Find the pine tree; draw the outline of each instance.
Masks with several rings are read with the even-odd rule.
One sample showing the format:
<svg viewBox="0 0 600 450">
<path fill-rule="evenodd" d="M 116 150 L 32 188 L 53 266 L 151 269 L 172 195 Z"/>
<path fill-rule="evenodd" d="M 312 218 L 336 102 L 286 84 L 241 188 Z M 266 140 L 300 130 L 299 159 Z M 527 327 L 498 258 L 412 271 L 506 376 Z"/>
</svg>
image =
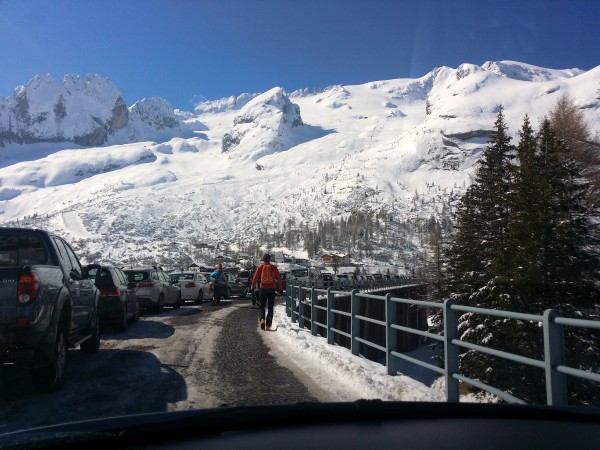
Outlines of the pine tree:
<svg viewBox="0 0 600 450">
<path fill-rule="evenodd" d="M 513 173 L 511 161 L 514 156 L 514 151 L 501 108 L 495 122 L 493 135 L 485 150 L 471 186 L 467 189 L 457 213 L 459 228 L 448 253 L 449 263 L 449 286 L 451 295 L 462 304 L 493 309 L 502 309 L 510 295 L 510 263 L 508 247 L 509 200 Z M 506 322 L 493 317 L 470 314 L 461 315 L 459 326 L 461 339 L 498 348 L 500 343 L 511 348 L 511 340 L 516 339 L 512 326 Z M 498 386 L 498 380 L 503 377 L 501 367 L 493 358 L 478 352 L 469 350 L 461 355 L 461 372 L 490 384 Z"/>
<path fill-rule="evenodd" d="M 520 164 L 515 177 L 514 213 L 511 228 L 511 239 L 518 251 L 514 253 L 515 271 L 513 281 L 516 292 L 512 306 L 525 313 L 542 314 L 545 309 L 554 308 L 571 317 L 586 317 L 599 298 L 597 282 L 598 278 L 599 260 L 591 250 L 597 246 L 597 237 L 588 216 L 586 203 L 588 183 L 583 180 L 578 165 L 571 157 L 571 151 L 564 140 L 557 137 L 550 121 L 546 119 L 542 124 L 537 139 L 533 140 L 527 121 L 523 127 L 519 149 Z M 584 350 L 591 348 L 583 341 L 593 338 L 594 333 L 570 331 L 567 336 L 567 354 L 573 356 L 573 365 L 595 364 L 598 371 L 598 359 L 596 353 Z M 543 354 L 539 332 L 534 326 L 521 326 L 519 354 L 542 360 Z M 537 402 L 545 400 L 544 386 L 528 377 L 529 383 L 520 384 L 521 397 Z M 593 392 L 586 383 L 577 382 L 571 391 L 573 401 L 579 401 Z M 523 371 L 533 372 L 526 367 Z"/>
<path fill-rule="evenodd" d="M 510 142 L 502 108 L 496 119 L 494 133 L 481 159 L 472 184 L 467 190 L 461 201 L 456 214 L 459 228 L 448 251 L 449 266 L 448 275 L 449 294 L 464 304 L 491 307 L 498 302 L 498 292 L 493 283 L 504 282 L 507 273 L 506 242 L 506 232 L 508 220 L 508 196 L 510 187 L 511 165 L 514 149 Z"/>
<path fill-rule="evenodd" d="M 544 120 L 536 137 L 526 116 L 524 121 L 517 150 L 518 164 L 510 164 L 511 151 L 501 129 L 506 134 L 499 114 L 495 135 L 486 149 L 472 185 L 467 191 L 457 212 L 459 227 L 448 255 L 450 259 L 448 281 L 450 292 L 462 303 L 468 305 L 538 314 L 549 308 L 557 309 L 567 316 L 587 317 L 600 297 L 598 286 L 599 259 L 594 251 L 598 246 L 598 240 L 587 214 L 586 199 L 588 184 L 581 176 L 577 166 L 569 155 L 569 149 L 564 140 L 558 139 L 549 120 Z M 536 324 L 470 314 L 464 314 L 460 321 L 461 339 L 540 360 L 543 356 L 541 331 Z M 461 355 L 461 370 L 465 375 L 500 388 L 528 402 L 546 402 L 543 375 L 539 370 L 468 350 Z M 597 338 L 593 332 L 567 334 L 567 354 L 572 356 L 573 366 L 600 368 L 600 361 L 592 343 Z M 580 402 L 593 391 L 587 382 L 577 382 L 572 389 L 572 401 Z"/>
</svg>

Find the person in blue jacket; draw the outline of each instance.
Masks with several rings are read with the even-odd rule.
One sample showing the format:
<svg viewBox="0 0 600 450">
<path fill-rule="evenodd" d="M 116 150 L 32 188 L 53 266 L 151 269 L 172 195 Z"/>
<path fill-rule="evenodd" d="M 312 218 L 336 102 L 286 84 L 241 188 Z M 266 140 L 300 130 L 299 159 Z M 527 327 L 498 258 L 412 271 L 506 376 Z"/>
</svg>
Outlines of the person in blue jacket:
<svg viewBox="0 0 600 450">
<path fill-rule="evenodd" d="M 215 305 L 219 304 L 224 292 L 225 284 L 225 280 L 223 276 L 223 267 L 221 263 L 218 263 L 215 271 L 210 274 L 210 279 L 213 285 L 213 297 L 212 304 Z"/>
</svg>

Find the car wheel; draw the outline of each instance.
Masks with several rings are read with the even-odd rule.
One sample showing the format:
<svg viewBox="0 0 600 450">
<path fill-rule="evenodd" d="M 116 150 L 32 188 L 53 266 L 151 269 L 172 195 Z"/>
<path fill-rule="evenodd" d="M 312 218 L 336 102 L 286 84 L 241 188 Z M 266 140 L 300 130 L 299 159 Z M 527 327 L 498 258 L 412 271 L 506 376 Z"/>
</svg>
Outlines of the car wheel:
<svg viewBox="0 0 600 450">
<path fill-rule="evenodd" d="M 93 320 L 93 324 L 90 330 L 91 337 L 82 343 L 81 342 L 80 348 L 82 352 L 89 354 L 93 354 L 99 352 L 100 342 L 100 333 L 98 316 L 97 312 Z"/>
<path fill-rule="evenodd" d="M 198 293 L 197 297 L 195 301 L 195 303 L 199 304 L 203 302 L 203 292 L 201 288 Z"/>
<path fill-rule="evenodd" d="M 39 393 L 46 393 L 55 392 L 61 389 L 64 383 L 66 371 L 67 359 L 67 336 L 64 330 L 60 329 L 57 335 L 54 347 L 54 353 L 52 359 L 48 365 L 43 367 L 32 369 L 31 373 L 34 390 Z"/>
<path fill-rule="evenodd" d="M 117 330 L 121 332 L 122 332 L 126 331 L 127 327 L 127 305 L 123 304 L 122 312 L 120 320 L 118 324 L 117 325 Z"/>
<path fill-rule="evenodd" d="M 163 311 L 164 305 L 164 299 L 162 295 L 161 295 L 158 300 L 157 308 L 157 312 L 160 313 Z"/>
<path fill-rule="evenodd" d="M 179 293 L 176 302 L 173 306 L 174 309 L 179 309 L 181 305 L 181 293 Z"/>
<path fill-rule="evenodd" d="M 231 288 L 229 287 L 228 286 L 226 290 L 226 294 L 225 298 L 227 299 L 230 299 L 231 297 Z"/>
</svg>

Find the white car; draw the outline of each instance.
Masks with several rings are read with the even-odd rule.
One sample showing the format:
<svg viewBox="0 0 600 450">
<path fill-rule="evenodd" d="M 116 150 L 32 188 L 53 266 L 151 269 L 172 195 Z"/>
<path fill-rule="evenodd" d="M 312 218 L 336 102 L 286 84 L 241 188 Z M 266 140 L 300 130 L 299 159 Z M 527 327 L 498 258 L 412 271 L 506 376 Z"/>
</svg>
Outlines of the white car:
<svg viewBox="0 0 600 450">
<path fill-rule="evenodd" d="M 212 293 L 210 290 L 210 285 L 206 277 L 203 273 L 190 271 L 188 272 L 176 272 L 170 274 L 171 279 L 180 287 L 182 300 L 187 300 L 194 301 L 196 304 L 212 298 Z"/>
</svg>

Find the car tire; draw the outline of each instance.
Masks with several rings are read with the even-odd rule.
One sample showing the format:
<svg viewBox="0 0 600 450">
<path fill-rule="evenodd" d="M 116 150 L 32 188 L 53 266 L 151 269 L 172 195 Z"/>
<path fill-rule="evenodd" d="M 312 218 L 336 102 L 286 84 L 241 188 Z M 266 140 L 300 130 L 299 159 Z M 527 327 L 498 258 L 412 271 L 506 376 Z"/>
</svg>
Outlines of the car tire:
<svg viewBox="0 0 600 450">
<path fill-rule="evenodd" d="M 58 391 L 63 387 L 65 379 L 67 362 L 67 332 L 63 329 L 59 329 L 54 346 L 54 353 L 49 364 L 43 367 L 32 369 L 31 373 L 34 390 L 39 393 L 49 393 Z"/>
<path fill-rule="evenodd" d="M 96 313 L 93 320 L 93 324 L 90 330 L 91 337 L 82 343 L 80 344 L 80 348 L 83 353 L 89 354 L 93 354 L 98 352 L 100 347 L 100 330 L 99 325 L 98 314 Z"/>
<path fill-rule="evenodd" d="M 128 324 L 127 316 L 127 312 L 128 312 L 126 303 L 123 304 L 123 305 L 121 317 L 119 322 L 117 325 L 117 331 L 121 332 L 125 332 L 127 328 L 127 322 Z"/>
<path fill-rule="evenodd" d="M 181 300 L 181 293 L 179 293 L 175 304 L 173 306 L 174 309 L 179 309 L 181 306 L 182 301 Z"/>
<path fill-rule="evenodd" d="M 156 306 L 157 313 L 162 313 L 164 308 L 164 297 L 161 295 L 160 294 L 158 301 L 157 308 Z"/>
<path fill-rule="evenodd" d="M 231 288 L 229 287 L 227 287 L 226 292 L 225 298 L 228 299 L 232 298 L 231 297 Z"/>
<path fill-rule="evenodd" d="M 195 302 L 197 304 L 201 304 L 203 301 L 203 292 L 201 288 L 200 288 L 196 299 Z"/>
</svg>

